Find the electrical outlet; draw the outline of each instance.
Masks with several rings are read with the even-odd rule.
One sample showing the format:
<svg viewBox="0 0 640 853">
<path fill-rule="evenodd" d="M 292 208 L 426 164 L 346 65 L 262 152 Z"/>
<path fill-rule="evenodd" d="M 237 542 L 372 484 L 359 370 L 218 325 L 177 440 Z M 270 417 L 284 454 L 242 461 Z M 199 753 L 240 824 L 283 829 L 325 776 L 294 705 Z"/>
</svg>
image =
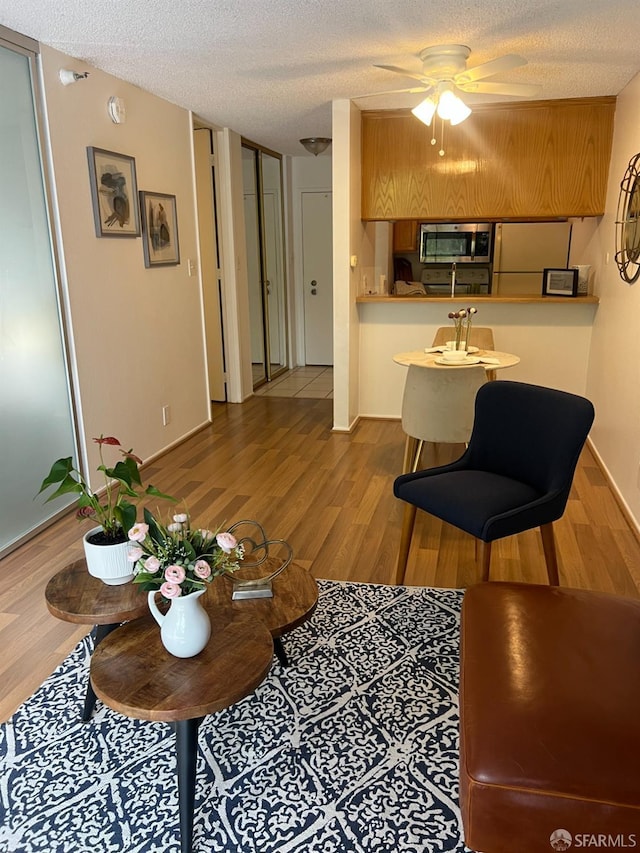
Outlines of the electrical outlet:
<svg viewBox="0 0 640 853">
<path fill-rule="evenodd" d="M 170 422 L 171 418 L 171 413 L 169 404 L 162 407 L 162 420 L 163 426 L 167 426 Z"/>
</svg>

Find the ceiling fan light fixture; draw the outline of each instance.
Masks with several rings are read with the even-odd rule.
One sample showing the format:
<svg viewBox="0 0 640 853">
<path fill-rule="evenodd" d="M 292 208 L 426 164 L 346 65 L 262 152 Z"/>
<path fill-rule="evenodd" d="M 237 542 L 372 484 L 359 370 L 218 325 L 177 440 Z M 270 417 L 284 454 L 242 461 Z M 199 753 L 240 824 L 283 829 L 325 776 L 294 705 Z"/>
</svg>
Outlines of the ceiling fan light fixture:
<svg viewBox="0 0 640 853">
<path fill-rule="evenodd" d="M 470 109 L 459 97 L 455 95 L 451 88 L 447 87 L 440 92 L 437 109 L 438 116 L 444 120 L 449 120 L 452 125 L 457 125 L 466 119 L 471 113 Z"/>
<path fill-rule="evenodd" d="M 411 110 L 412 114 L 426 125 L 430 126 L 436 111 L 436 102 L 432 97 L 428 97 Z"/>
<path fill-rule="evenodd" d="M 460 98 L 456 98 L 457 103 L 456 104 L 453 113 L 450 117 L 450 124 L 454 126 L 459 124 L 467 118 L 468 118 L 472 111 Z"/>
<path fill-rule="evenodd" d="M 317 156 L 325 151 L 332 142 L 332 138 L 311 137 L 313 138 L 304 138 L 299 140 L 300 142 L 307 151 L 315 156 Z"/>
</svg>

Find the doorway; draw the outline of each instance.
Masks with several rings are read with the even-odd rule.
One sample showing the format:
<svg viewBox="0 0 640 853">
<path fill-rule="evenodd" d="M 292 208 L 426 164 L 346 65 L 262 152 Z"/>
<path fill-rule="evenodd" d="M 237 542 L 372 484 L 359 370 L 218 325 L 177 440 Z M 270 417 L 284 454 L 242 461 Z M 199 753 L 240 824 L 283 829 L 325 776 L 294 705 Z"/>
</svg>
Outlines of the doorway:
<svg viewBox="0 0 640 853">
<path fill-rule="evenodd" d="M 332 256 L 332 196 L 331 192 L 303 191 L 301 195 L 302 228 L 303 280 L 304 331 L 305 349 L 305 365 L 333 365 L 333 279 Z"/>
<path fill-rule="evenodd" d="M 244 140 L 242 144 L 242 162 L 247 272 L 248 277 L 253 389 L 271 381 L 287 369 L 287 345 L 286 300 L 284 264 L 282 169 L 281 156 Z"/>
</svg>

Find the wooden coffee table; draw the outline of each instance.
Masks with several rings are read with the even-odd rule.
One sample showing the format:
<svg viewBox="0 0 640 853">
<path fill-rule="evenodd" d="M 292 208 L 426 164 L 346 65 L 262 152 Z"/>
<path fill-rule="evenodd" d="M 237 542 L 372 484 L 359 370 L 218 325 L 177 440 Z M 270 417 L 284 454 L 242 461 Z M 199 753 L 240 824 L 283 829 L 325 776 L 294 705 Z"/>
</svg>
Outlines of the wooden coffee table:
<svg viewBox="0 0 640 853">
<path fill-rule="evenodd" d="M 290 664 L 281 640 L 283 636 L 308 620 L 315 610 L 318 602 L 318 586 L 311 573 L 293 561 L 287 568 L 272 581 L 273 598 L 263 598 L 232 600 L 233 582 L 229 576 L 219 576 L 211 583 L 202 599 L 202 603 L 212 616 L 220 614 L 229 620 L 244 618 L 261 621 L 267 626 L 273 638 L 274 650 L 281 664 L 285 666 Z M 256 570 L 245 566 L 238 572 L 238 576 L 251 579 L 266 575 L 276 567 L 268 562 Z"/>
<path fill-rule="evenodd" d="M 228 620 L 222 612 L 216 611 L 210 614 L 212 626 L 211 640 L 202 652 L 191 658 L 175 658 L 163 648 L 157 623 L 149 616 L 125 624 L 106 636 L 93 654 L 90 674 L 94 692 L 107 705 L 116 711 L 136 719 L 173 722 L 175 728 L 181 843 L 181 853 L 191 853 L 195 788 L 198 728 L 204 716 L 230 706 L 254 690 L 268 673 L 273 659 L 273 639 L 263 622 L 243 619 Z"/>
<path fill-rule="evenodd" d="M 48 609 L 52 615 L 64 621 L 94 626 L 92 633 L 95 648 L 106 636 L 123 622 L 138 618 L 148 613 L 147 596 L 139 587 L 131 583 L 111 586 L 90 575 L 84 558 L 71 563 L 55 574 L 49 581 L 45 590 L 45 597 Z M 89 681 L 82 716 L 83 721 L 89 721 L 95 704 L 95 694 Z"/>
</svg>

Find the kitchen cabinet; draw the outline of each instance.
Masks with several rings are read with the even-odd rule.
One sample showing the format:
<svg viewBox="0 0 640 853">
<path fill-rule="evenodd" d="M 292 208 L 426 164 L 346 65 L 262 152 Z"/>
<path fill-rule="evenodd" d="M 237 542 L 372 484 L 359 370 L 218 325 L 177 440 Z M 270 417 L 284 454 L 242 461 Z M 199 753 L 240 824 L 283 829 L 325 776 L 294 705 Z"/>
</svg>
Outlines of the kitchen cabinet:
<svg viewBox="0 0 640 853">
<path fill-rule="evenodd" d="M 616 97 L 608 97 L 475 106 L 472 115 L 460 125 L 446 128 L 444 158 L 431 144 L 433 131 L 407 111 L 362 112 L 362 220 L 472 221 L 514 219 L 524 220 L 598 216 L 604 214 Z"/>
<path fill-rule="evenodd" d="M 393 252 L 414 253 L 418 251 L 418 234 L 419 222 L 416 220 L 402 220 L 394 223 L 393 230 Z"/>
</svg>

